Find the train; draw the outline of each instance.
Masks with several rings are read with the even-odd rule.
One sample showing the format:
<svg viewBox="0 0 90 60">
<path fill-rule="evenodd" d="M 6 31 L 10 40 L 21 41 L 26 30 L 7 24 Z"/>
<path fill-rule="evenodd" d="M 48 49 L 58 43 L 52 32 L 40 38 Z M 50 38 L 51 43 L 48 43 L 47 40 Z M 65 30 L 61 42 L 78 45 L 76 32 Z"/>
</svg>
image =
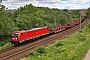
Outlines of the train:
<svg viewBox="0 0 90 60">
<path fill-rule="evenodd" d="M 50 29 L 49 30 L 48 26 L 41 27 L 37 28 L 30 29 L 26 29 L 18 31 L 16 31 L 12 32 L 12 36 L 11 43 L 15 45 L 17 45 L 21 44 L 25 42 L 34 40 L 43 36 L 54 34 L 59 33 L 57 32 L 61 32 L 69 28 L 71 28 L 79 24 L 88 18 L 85 16 L 80 20 L 75 20 L 72 22 L 67 23 L 63 25 L 59 25 L 55 26 Z"/>
</svg>

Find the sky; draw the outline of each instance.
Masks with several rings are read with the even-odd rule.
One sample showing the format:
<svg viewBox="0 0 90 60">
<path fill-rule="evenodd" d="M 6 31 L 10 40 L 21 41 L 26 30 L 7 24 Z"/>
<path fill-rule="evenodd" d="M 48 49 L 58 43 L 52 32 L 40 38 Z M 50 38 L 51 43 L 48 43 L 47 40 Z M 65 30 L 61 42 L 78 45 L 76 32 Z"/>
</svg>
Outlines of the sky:
<svg viewBox="0 0 90 60">
<path fill-rule="evenodd" d="M 2 4 L 7 7 L 9 8 L 7 9 L 16 9 L 20 7 L 21 6 L 26 6 L 24 5 L 28 4 L 26 5 L 31 4 L 35 6 L 38 7 L 38 6 L 43 7 L 55 8 L 62 9 L 86 9 L 90 7 L 90 0 L 2 0 Z"/>
</svg>

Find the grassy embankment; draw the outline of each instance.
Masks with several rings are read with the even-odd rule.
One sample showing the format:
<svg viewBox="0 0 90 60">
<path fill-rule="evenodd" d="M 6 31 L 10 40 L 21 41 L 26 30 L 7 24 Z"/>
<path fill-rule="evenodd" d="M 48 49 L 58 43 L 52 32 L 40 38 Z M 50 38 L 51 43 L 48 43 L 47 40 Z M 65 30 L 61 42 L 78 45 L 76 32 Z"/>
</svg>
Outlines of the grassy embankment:
<svg viewBox="0 0 90 60">
<path fill-rule="evenodd" d="M 47 47 L 40 46 L 34 50 L 30 52 L 28 57 L 26 58 L 21 58 L 21 60 L 83 60 L 84 57 L 90 47 L 90 24 L 83 29 L 81 31 L 77 32 L 71 36 L 68 37 L 62 40 L 58 41 L 55 43 Z"/>
</svg>

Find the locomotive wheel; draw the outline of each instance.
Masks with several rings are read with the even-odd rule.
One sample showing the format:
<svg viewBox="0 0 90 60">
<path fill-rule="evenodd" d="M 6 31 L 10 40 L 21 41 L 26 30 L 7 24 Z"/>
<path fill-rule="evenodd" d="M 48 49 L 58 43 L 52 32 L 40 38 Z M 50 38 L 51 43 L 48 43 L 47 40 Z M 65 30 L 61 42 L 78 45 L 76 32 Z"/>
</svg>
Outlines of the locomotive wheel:
<svg viewBox="0 0 90 60">
<path fill-rule="evenodd" d="M 14 43 L 15 46 L 19 46 L 21 44 L 19 43 Z"/>
</svg>

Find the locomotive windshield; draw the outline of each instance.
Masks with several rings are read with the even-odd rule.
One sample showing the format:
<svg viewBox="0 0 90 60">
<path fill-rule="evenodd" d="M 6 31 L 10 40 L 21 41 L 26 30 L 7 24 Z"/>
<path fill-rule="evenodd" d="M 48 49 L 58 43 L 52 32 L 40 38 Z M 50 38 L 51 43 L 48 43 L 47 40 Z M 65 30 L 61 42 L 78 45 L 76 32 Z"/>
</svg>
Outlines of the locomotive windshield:
<svg viewBox="0 0 90 60">
<path fill-rule="evenodd" d="M 12 34 L 12 37 L 18 37 L 18 34 Z"/>
</svg>

